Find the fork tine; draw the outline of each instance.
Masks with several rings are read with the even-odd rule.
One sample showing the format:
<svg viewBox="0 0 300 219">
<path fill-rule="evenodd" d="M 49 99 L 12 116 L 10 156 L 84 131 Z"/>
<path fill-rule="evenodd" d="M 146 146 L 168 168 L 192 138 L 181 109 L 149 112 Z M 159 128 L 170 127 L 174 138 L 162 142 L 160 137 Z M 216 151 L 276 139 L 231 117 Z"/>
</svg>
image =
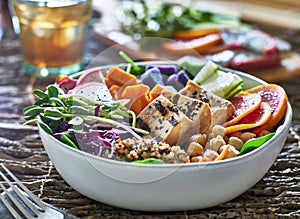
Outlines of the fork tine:
<svg viewBox="0 0 300 219">
<path fill-rule="evenodd" d="M 6 207 L 7 208 L 14 218 L 18 219 L 22 219 L 22 217 L 20 215 L 11 205 L 2 195 L 0 195 L 0 199 L 2 202 Z M 1 189 L 2 188 L 5 192 L 5 189 L 3 188 L 5 188 L 3 184 L 0 182 Z"/>
<path fill-rule="evenodd" d="M 28 189 L 14 174 L 3 164 L 1 164 L 2 167 L 12 178 L 20 187 L 25 193 L 27 193 L 30 198 L 44 211 L 48 210 L 47 209 L 47 206 L 42 202 L 40 202 L 42 201 Z"/>
<path fill-rule="evenodd" d="M 12 194 L 11 192 L 7 190 L 5 186 L 0 181 L 0 185 L 2 189 L 3 189 L 5 193 L 9 198 L 18 208 L 24 215 L 24 216 L 28 218 L 32 218 L 32 215 L 28 213 L 28 212 L 18 201 Z M 11 206 L 7 209 L 10 211 L 13 207 L 9 204 L 9 202 L 5 200 L 4 202 L 6 206 Z M 5 181 L 6 181 L 5 178 L 6 178 L 4 174 L 0 170 L 0 174 Z M 13 212 L 13 214 L 17 213 L 15 212 L 17 211 Z"/>
<path fill-rule="evenodd" d="M 24 195 L 24 194 L 21 193 L 18 187 L 13 184 L 0 170 L 0 174 L 2 177 L 9 185 L 18 196 L 30 209 L 32 211 L 38 216 L 40 213 L 36 206 L 32 205 L 34 204 L 28 200 Z"/>
<path fill-rule="evenodd" d="M 5 194 L 10 198 L 6 199 L 1 193 L 0 195 L 0 199 L 11 213 L 16 219 L 22 219 L 21 212 L 27 219 L 40 218 L 51 218 L 64 219 L 64 214 L 54 208 L 49 207 L 45 204 L 25 186 L 4 164 L 0 164 L 2 168 L 6 171 L 10 179 L 0 170 L 0 175 L 4 180 L 10 187 L 10 189 L 6 188 L 0 180 L 0 186 L 3 190 Z"/>
</svg>

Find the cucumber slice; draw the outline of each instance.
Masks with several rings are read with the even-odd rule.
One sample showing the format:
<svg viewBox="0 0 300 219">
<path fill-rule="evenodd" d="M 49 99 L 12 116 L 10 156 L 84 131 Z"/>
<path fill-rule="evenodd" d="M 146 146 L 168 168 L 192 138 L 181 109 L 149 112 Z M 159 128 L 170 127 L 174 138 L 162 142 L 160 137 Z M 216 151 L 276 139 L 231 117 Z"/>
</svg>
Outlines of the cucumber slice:
<svg viewBox="0 0 300 219">
<path fill-rule="evenodd" d="M 228 86 L 228 87 L 223 90 L 224 94 L 224 98 L 227 99 L 229 99 L 230 98 L 232 94 L 230 93 L 234 93 L 239 92 L 234 90 L 238 89 L 239 91 L 239 85 L 240 87 L 243 83 L 243 80 L 237 75 L 231 73 L 233 77 L 233 79 L 232 84 Z"/>
<path fill-rule="evenodd" d="M 221 97 L 225 98 L 228 96 L 230 96 L 233 91 L 244 82 L 243 81 L 239 76 L 234 74 L 230 72 L 226 72 L 219 70 L 218 70 L 215 75 L 211 76 L 208 80 L 204 81 L 201 85 L 203 88 Z"/>
<path fill-rule="evenodd" d="M 205 60 L 203 59 L 197 58 L 199 57 L 190 56 L 186 55 L 188 56 L 183 56 L 183 57 L 177 60 L 176 61 L 179 67 L 179 69 L 181 69 L 185 70 L 188 75 L 192 78 L 194 78 L 198 73 L 206 64 Z"/>
<path fill-rule="evenodd" d="M 193 82 L 197 83 L 202 85 L 203 83 L 217 72 L 219 68 L 216 64 L 211 61 L 208 61 L 201 69 L 198 73 L 193 80 Z"/>
<path fill-rule="evenodd" d="M 243 90 L 242 86 L 240 85 L 237 87 L 229 93 L 226 95 L 225 94 L 225 99 L 229 99 L 234 96 L 236 95 Z"/>
<path fill-rule="evenodd" d="M 233 80 L 232 74 L 228 74 L 222 71 L 217 71 L 215 75 L 211 76 L 210 78 L 203 82 L 202 82 L 201 86 L 205 89 L 216 94 L 220 96 L 224 96 L 225 95 L 224 91 L 227 87 L 231 85 Z"/>
</svg>

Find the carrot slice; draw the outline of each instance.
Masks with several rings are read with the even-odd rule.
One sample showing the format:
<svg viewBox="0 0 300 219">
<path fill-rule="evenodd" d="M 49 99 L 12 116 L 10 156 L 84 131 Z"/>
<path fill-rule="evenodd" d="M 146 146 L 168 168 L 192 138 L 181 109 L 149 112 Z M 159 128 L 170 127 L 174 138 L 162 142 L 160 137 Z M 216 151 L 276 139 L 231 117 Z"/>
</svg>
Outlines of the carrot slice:
<svg viewBox="0 0 300 219">
<path fill-rule="evenodd" d="M 249 93 L 243 92 L 229 99 L 230 102 L 234 105 L 235 109 L 232 116 L 231 115 L 230 119 L 226 122 L 225 127 L 228 127 L 234 125 L 244 117 L 250 114 L 251 113 L 261 105 L 262 99 L 260 95 L 255 93 Z"/>
<path fill-rule="evenodd" d="M 252 131 L 256 134 L 260 133 L 263 130 L 267 130 L 269 131 L 273 129 L 280 121 L 284 116 L 286 111 L 288 100 L 288 98 L 285 91 L 281 86 L 274 84 L 268 84 L 264 85 L 261 85 L 248 90 L 248 92 L 252 93 L 256 93 L 260 95 L 262 97 L 262 101 L 267 103 L 271 106 L 272 110 L 272 115 L 270 119 L 267 123 L 262 126 L 255 129 Z"/>
<path fill-rule="evenodd" d="M 260 106 L 254 111 L 242 119 L 240 120 L 238 124 L 232 126 L 226 127 L 226 134 L 228 134 L 239 131 L 244 130 L 255 128 L 263 125 L 271 118 L 272 114 L 272 109 L 268 103 L 262 102 Z"/>
<path fill-rule="evenodd" d="M 113 85 L 123 86 L 126 85 L 133 85 L 138 84 L 138 81 L 136 77 L 135 76 L 128 73 L 118 67 L 114 67 L 116 66 L 112 67 L 108 70 L 107 75 L 105 79 L 105 81 L 108 87 L 110 87 Z"/>
<path fill-rule="evenodd" d="M 151 90 L 149 94 L 149 102 L 150 102 L 155 99 L 155 98 L 161 94 L 161 90 L 162 92 L 165 88 L 162 86 L 158 84 L 156 84 Z"/>
<path fill-rule="evenodd" d="M 121 95 L 121 98 L 124 99 L 130 99 L 130 101 L 127 105 L 128 109 L 129 108 L 137 114 L 138 114 L 148 105 L 149 101 L 149 99 L 148 94 L 150 90 L 149 86 L 142 84 L 137 84 L 139 85 L 134 85 L 126 86 L 123 91 Z"/>
<path fill-rule="evenodd" d="M 116 85 L 112 85 L 109 89 L 110 93 L 115 100 L 118 100 L 120 95 L 122 92 L 122 90 L 120 86 Z"/>
<path fill-rule="evenodd" d="M 228 153 L 230 146 L 231 145 L 225 145 L 225 146 L 223 150 L 215 160 L 223 160 L 226 156 Z"/>
<path fill-rule="evenodd" d="M 218 44 L 222 42 L 222 38 L 221 38 L 220 34 L 211 34 L 198 38 L 194 39 L 185 41 L 178 41 L 164 42 L 162 45 L 165 49 L 171 52 L 184 53 L 189 52 L 192 50 L 200 51 L 208 48 L 214 45 Z"/>
</svg>

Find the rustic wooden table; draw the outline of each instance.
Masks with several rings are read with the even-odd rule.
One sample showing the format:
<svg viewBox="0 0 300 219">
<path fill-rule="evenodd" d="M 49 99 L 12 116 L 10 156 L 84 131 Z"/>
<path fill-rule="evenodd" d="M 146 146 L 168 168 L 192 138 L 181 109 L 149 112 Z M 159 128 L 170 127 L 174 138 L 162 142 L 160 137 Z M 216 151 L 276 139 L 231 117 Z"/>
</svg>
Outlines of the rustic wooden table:
<svg viewBox="0 0 300 219">
<path fill-rule="evenodd" d="M 43 88 L 54 80 L 50 78 L 39 78 L 24 73 L 21 64 L 22 60 L 19 41 L 18 37 L 11 31 L 6 32 L 3 39 L 0 43 L 0 162 L 6 164 L 33 192 L 41 197 L 44 201 L 64 210 L 81 218 L 182 218 L 253 218 L 300 217 L 300 149 L 299 145 L 300 125 L 300 98 L 299 91 L 300 81 L 299 77 L 279 82 L 286 90 L 294 112 L 292 124 L 288 138 L 282 151 L 269 171 L 254 187 L 230 202 L 208 209 L 190 211 L 155 213 L 132 211 L 117 208 L 97 202 L 83 196 L 75 191 L 62 179 L 49 159 L 42 145 L 36 126 L 22 126 L 24 119 L 22 115 L 22 109 L 33 102 L 32 89 L 37 88 Z M 106 48 L 98 39 L 91 36 L 88 47 L 87 62 Z M 276 29 L 274 32 L 286 37 L 292 31 Z M 300 49 L 299 42 L 294 42 L 295 49 Z"/>
</svg>

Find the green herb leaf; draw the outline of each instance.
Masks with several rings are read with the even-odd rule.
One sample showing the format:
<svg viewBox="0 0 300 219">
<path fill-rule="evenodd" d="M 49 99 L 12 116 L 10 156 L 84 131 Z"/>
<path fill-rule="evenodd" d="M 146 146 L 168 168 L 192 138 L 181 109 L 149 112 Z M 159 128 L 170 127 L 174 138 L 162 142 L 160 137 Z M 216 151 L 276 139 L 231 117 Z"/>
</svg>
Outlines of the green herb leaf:
<svg viewBox="0 0 300 219">
<path fill-rule="evenodd" d="M 53 121 L 55 121 L 56 122 L 61 120 L 61 118 L 59 117 L 47 116 L 47 119 Z"/>
<path fill-rule="evenodd" d="M 23 113 L 25 117 L 28 117 L 33 118 L 39 114 L 43 112 L 44 112 L 45 109 L 41 107 L 33 105 L 34 106 L 32 106 L 25 108 L 24 107 Z"/>
<path fill-rule="evenodd" d="M 132 163 L 141 164 L 162 164 L 166 163 L 162 160 L 154 158 L 146 158 L 148 159 L 141 160 L 137 160 L 132 162 Z"/>
<path fill-rule="evenodd" d="M 38 89 L 35 89 L 33 92 L 34 95 L 39 98 L 44 98 L 48 97 L 48 95 L 42 91 Z"/>
<path fill-rule="evenodd" d="M 61 135 L 60 140 L 66 144 L 76 149 L 79 149 L 76 143 L 75 142 L 74 138 L 70 135 L 66 133 L 65 133 Z"/>
<path fill-rule="evenodd" d="M 53 135 L 53 131 L 52 130 L 47 124 L 42 121 L 39 121 L 39 124 L 42 129 L 47 133 L 51 135 Z"/>
<path fill-rule="evenodd" d="M 53 85 L 51 85 L 47 87 L 48 96 L 50 97 L 54 97 L 57 98 L 59 93 L 58 88 Z"/>
<path fill-rule="evenodd" d="M 82 106 L 78 106 L 74 105 L 76 106 L 71 106 L 71 110 L 73 114 L 86 115 L 87 115 L 91 114 L 89 110 L 89 109 L 86 108 Z"/>
<path fill-rule="evenodd" d="M 63 118 L 64 116 L 65 115 L 56 108 L 48 107 L 50 108 L 45 109 L 44 114 L 45 117 L 56 117 Z"/>
<path fill-rule="evenodd" d="M 52 105 L 62 107 L 66 107 L 62 100 L 59 99 L 55 97 L 52 97 L 48 100 L 52 103 L 54 103 L 50 105 Z"/>
<path fill-rule="evenodd" d="M 49 98 L 48 96 L 46 97 L 38 100 L 33 104 L 37 106 L 42 106 L 49 105 Z"/>
<path fill-rule="evenodd" d="M 23 108 L 23 114 L 27 113 L 27 112 L 36 107 L 38 106 L 32 105 L 28 106 L 27 106 Z"/>
<path fill-rule="evenodd" d="M 247 153 L 259 147 L 269 140 L 270 139 L 276 134 L 274 133 L 270 133 L 270 134 L 257 138 L 252 139 L 246 142 L 242 147 L 240 151 L 240 155 L 246 154 Z"/>
</svg>

